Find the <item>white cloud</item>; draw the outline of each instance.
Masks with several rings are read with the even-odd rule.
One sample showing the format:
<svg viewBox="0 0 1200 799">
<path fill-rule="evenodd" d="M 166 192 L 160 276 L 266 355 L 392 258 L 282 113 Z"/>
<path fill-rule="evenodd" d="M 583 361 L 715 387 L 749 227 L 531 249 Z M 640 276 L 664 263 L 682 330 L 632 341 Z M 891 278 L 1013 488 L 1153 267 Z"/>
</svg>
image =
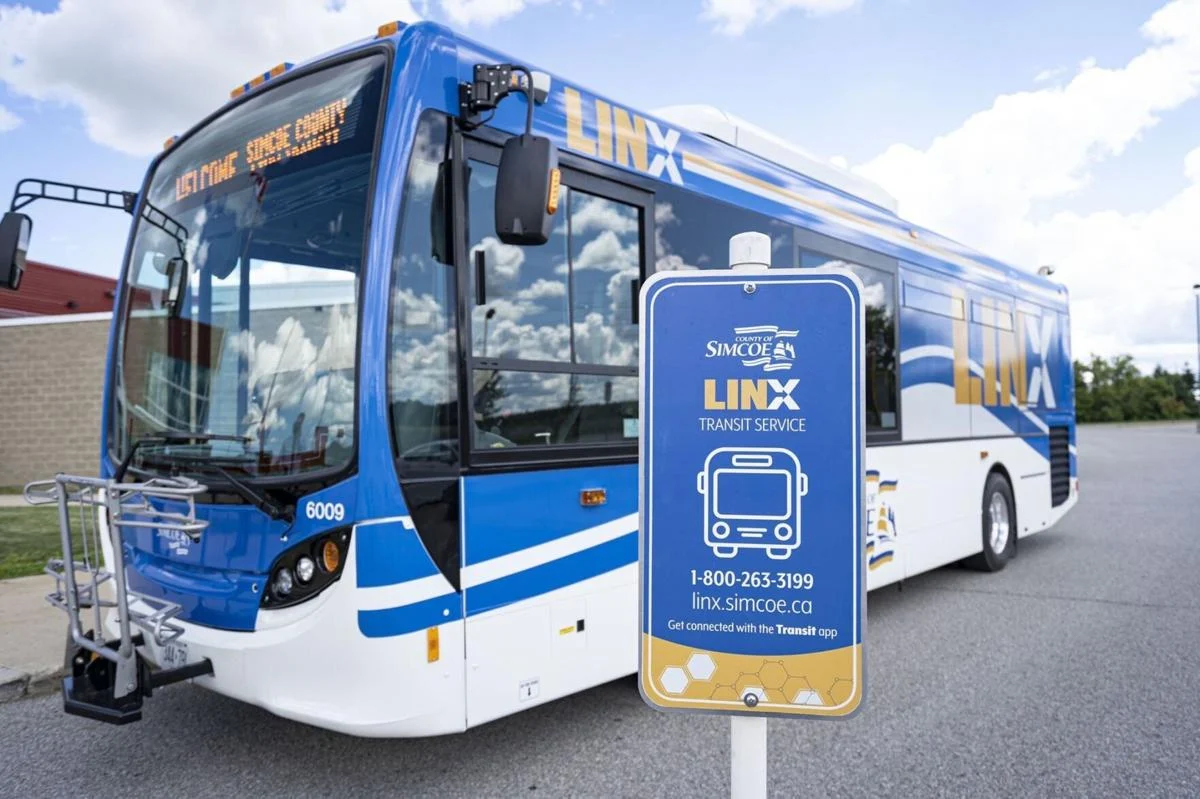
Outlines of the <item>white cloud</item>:
<svg viewBox="0 0 1200 799">
<path fill-rule="evenodd" d="M 850 9 L 858 4 L 860 0 L 704 0 L 702 19 L 712 22 L 716 30 L 729 36 L 741 36 L 750 26 L 766 24 L 788 10 L 799 10 L 813 16 L 837 13 Z"/>
<path fill-rule="evenodd" d="M 440 5 L 453 24 L 465 26 L 470 24 L 489 25 L 519 13 L 527 6 L 527 0 L 441 0 Z M 546 2 L 546 0 L 529 0 L 529 2 L 536 3 Z"/>
<path fill-rule="evenodd" d="M 22 124 L 22 119 L 5 107 L 0 105 L 0 133 L 6 132 L 14 129 Z"/>
<path fill-rule="evenodd" d="M 561 4 L 562 0 L 439 0 L 439 5 L 452 23 L 459 26 L 476 25 L 487 26 L 514 16 L 529 7 L 550 3 Z M 573 11 L 578 14 L 584 12 L 584 0 L 572 0 L 569 4 Z"/>
<path fill-rule="evenodd" d="M 63 0 L 55 11 L 41 12 L 22 6 L 0 8 L 0 80 L 15 94 L 79 107 L 88 133 L 94 141 L 131 154 L 154 153 L 168 136 L 184 131 L 227 100 L 230 89 L 282 61 L 299 62 L 374 33 L 379 24 L 393 19 L 414 20 L 418 17 L 409 0 L 303 0 L 257 0 L 251 3 L 234 0 L 179 0 L 152 4 L 137 0 Z"/>
<path fill-rule="evenodd" d="M 902 215 L 1007 260 L 1029 267 L 1051 262 L 1072 293 L 1074 354 L 1130 352 L 1145 363 L 1162 357 L 1177 365 L 1186 356 L 1188 288 L 1195 279 L 1194 258 L 1200 247 L 1200 155 L 1193 151 L 1185 166 L 1192 185 L 1156 209 L 1126 214 L 1110 211 L 1082 214 L 1066 211 L 1045 215 L 1038 204 L 1056 200 L 1060 206 L 1088 186 L 1094 164 L 1120 156 L 1165 114 L 1200 96 L 1200 0 L 1175 0 L 1161 7 L 1141 29 L 1150 45 L 1122 67 L 1102 68 L 1089 58 L 1066 84 L 997 97 L 991 108 L 972 115 L 959 128 L 935 139 L 925 150 L 898 143 L 856 170 L 881 183 L 899 198 Z"/>
</svg>

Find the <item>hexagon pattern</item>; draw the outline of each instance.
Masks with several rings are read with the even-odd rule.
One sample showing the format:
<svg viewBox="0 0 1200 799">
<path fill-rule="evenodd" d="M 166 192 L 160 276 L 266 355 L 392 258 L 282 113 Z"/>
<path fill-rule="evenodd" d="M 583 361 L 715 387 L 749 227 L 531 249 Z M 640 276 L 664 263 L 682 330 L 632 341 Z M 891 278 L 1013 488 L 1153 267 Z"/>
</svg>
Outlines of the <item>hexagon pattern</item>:
<svg viewBox="0 0 1200 799">
<path fill-rule="evenodd" d="M 824 705 L 817 691 L 810 689 L 802 689 L 797 693 L 792 701 L 793 704 L 813 706 L 822 706 Z"/>
<path fill-rule="evenodd" d="M 811 684 L 806 676 L 790 674 L 782 660 L 764 660 L 756 671 L 741 673 L 733 684 L 714 684 L 710 699 L 744 701 L 749 694 L 755 696 L 759 702 L 784 703 L 811 706 L 825 706 L 839 703 L 849 696 L 853 684 L 848 680 L 838 677 L 826 690 L 826 695 Z M 664 670 L 660 682 L 666 693 L 682 694 L 693 680 L 700 682 L 709 681 L 716 673 L 717 665 L 708 653 L 692 653 L 688 659 L 685 668 L 673 666 Z"/>
<path fill-rule="evenodd" d="M 758 675 L 764 687 L 770 689 L 777 689 L 781 688 L 789 676 L 782 663 L 778 661 L 772 661 L 764 664 L 758 673 Z"/>
<path fill-rule="evenodd" d="M 688 684 L 688 676 L 684 669 L 679 667 L 668 667 L 663 673 L 660 679 L 662 686 L 667 693 L 674 694 L 682 693 L 686 688 Z"/>
<path fill-rule="evenodd" d="M 687 663 L 687 670 L 693 679 L 703 681 L 708 680 L 716 670 L 716 665 L 712 659 L 708 654 L 692 654 Z"/>
<path fill-rule="evenodd" d="M 767 694 L 760 686 L 748 686 L 742 690 L 740 697 L 744 703 L 747 697 L 751 695 L 757 697 L 757 701 L 752 703 L 756 704 L 767 701 Z"/>
</svg>

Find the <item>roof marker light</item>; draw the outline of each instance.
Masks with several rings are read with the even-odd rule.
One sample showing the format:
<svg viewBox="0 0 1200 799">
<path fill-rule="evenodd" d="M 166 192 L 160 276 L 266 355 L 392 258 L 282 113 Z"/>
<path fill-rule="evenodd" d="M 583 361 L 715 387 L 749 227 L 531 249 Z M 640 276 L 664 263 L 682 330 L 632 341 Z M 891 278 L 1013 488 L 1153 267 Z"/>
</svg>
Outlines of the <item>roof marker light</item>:
<svg viewBox="0 0 1200 799">
<path fill-rule="evenodd" d="M 177 141 L 178 137 L 176 136 L 172 136 L 164 141 L 163 148 L 165 150 L 170 149 L 171 146 Z"/>
<path fill-rule="evenodd" d="M 266 72 L 255 76 L 249 81 L 231 90 L 230 95 L 231 100 L 239 97 L 264 83 L 272 78 L 282 75 L 293 68 L 294 64 L 290 62 L 285 62 L 277 65 Z"/>
<path fill-rule="evenodd" d="M 404 22 L 397 20 L 382 24 L 378 27 L 376 38 L 384 38 L 397 34 L 399 30 L 405 26 Z"/>
</svg>

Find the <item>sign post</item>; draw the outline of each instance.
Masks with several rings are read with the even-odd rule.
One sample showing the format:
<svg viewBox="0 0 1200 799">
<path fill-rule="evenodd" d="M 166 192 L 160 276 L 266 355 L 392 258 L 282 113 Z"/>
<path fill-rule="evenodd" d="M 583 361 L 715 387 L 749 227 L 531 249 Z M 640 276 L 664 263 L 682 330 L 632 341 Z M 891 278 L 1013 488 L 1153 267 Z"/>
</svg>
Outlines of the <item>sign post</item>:
<svg viewBox="0 0 1200 799">
<path fill-rule="evenodd" d="M 846 718 L 860 706 L 864 694 L 863 439 L 863 311 L 860 281 L 848 271 L 824 269 L 768 269 L 772 242 L 764 234 L 746 233 L 730 239 L 731 271 L 659 272 L 646 281 L 641 293 L 640 582 L 641 637 L 639 683 L 644 700 L 660 710 L 731 713 L 731 784 L 734 797 L 766 796 L 766 716 Z"/>
</svg>

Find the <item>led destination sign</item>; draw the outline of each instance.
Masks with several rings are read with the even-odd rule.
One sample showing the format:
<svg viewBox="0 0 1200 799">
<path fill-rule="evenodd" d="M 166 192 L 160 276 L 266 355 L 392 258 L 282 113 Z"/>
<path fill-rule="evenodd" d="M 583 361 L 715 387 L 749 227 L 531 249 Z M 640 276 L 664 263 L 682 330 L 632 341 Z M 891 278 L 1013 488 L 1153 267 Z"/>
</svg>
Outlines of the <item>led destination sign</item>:
<svg viewBox="0 0 1200 799">
<path fill-rule="evenodd" d="M 246 140 L 241 147 L 191 169 L 177 177 L 175 183 L 175 200 L 180 201 L 197 192 L 211 188 L 227 181 L 239 174 L 256 171 L 288 158 L 295 158 L 338 143 L 343 135 L 350 98 L 342 97 L 298 117 L 293 121 Z"/>
</svg>

